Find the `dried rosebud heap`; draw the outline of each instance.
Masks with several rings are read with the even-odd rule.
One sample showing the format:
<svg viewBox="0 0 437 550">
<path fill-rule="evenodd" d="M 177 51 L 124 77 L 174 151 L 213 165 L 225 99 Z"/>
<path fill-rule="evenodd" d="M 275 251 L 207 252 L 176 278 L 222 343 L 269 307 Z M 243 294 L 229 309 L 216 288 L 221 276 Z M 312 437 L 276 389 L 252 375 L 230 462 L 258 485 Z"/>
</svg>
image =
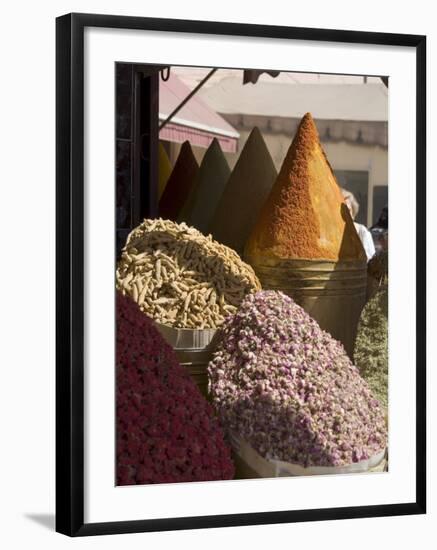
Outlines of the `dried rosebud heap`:
<svg viewBox="0 0 437 550">
<path fill-rule="evenodd" d="M 265 458 L 285 461 L 306 466 L 342 466 L 370 458 L 385 448 L 387 436 L 383 409 L 345 352 L 343 346 L 320 328 L 318 324 L 290 298 L 281 292 L 271 291 L 260 291 L 245 298 L 237 313 L 226 320 L 221 330 L 221 338 L 209 368 L 210 389 L 216 409 L 226 429 L 244 439 Z"/>
<path fill-rule="evenodd" d="M 232 479 L 234 468 L 230 456 L 230 451 L 224 441 L 223 433 L 211 407 L 204 398 L 187 372 L 178 362 L 171 347 L 165 342 L 150 320 L 131 299 L 117 293 L 117 336 L 116 359 L 117 485 L 182 482 Z"/>
</svg>

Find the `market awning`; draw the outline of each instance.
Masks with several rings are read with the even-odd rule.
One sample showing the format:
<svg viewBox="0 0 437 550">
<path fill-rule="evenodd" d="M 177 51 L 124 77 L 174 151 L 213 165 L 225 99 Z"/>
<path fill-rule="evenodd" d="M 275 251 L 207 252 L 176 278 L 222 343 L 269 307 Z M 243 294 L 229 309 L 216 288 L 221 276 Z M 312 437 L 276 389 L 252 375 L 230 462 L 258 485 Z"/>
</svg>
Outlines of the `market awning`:
<svg viewBox="0 0 437 550">
<path fill-rule="evenodd" d="M 239 133 L 223 118 L 213 110 L 198 96 L 193 96 L 177 113 L 165 127 L 160 130 L 159 139 L 180 143 L 189 140 L 192 145 L 207 148 L 213 139 L 217 138 L 224 152 L 236 152 L 238 147 Z M 165 82 L 160 77 L 159 90 L 159 119 L 160 123 L 165 120 L 180 103 L 187 97 L 191 90 L 174 74 L 170 73 L 169 79 Z"/>
</svg>

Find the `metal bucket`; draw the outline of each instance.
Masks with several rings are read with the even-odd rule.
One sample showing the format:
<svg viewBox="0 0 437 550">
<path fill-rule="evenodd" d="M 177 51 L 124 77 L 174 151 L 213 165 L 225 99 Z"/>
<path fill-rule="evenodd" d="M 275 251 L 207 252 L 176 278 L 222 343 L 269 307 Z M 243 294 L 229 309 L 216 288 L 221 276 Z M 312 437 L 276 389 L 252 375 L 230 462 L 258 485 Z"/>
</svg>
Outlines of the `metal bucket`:
<svg viewBox="0 0 437 550">
<path fill-rule="evenodd" d="M 215 347 L 217 329 L 185 329 L 175 328 L 157 323 L 155 323 L 159 331 L 164 338 L 173 348 L 177 356 L 180 363 L 186 368 L 204 396 L 208 399 L 208 380 L 207 367 L 212 357 Z"/>
<path fill-rule="evenodd" d="M 281 290 L 306 310 L 308 314 L 318 322 L 322 329 L 328 332 L 343 344 L 348 354 L 352 359 L 359 318 L 366 299 L 367 279 L 367 269 L 365 261 L 353 260 L 336 262 L 320 260 L 278 260 L 272 259 L 254 260 L 246 258 L 254 269 L 264 289 Z"/>
</svg>

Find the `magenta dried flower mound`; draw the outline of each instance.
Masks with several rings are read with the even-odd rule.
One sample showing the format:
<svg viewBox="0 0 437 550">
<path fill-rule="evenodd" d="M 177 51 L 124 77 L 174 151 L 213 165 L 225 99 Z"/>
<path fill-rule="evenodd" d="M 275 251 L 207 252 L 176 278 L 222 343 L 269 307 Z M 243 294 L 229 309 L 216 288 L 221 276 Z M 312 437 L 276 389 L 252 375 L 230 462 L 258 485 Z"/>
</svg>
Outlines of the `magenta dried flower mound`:
<svg viewBox="0 0 437 550">
<path fill-rule="evenodd" d="M 121 485 L 233 479 L 234 467 L 230 457 L 230 451 L 225 442 L 222 430 L 212 408 L 203 397 L 188 373 L 178 362 L 171 347 L 165 342 L 149 318 L 141 312 L 137 305 L 129 298 L 117 293 L 116 397 L 117 445 L 117 484 Z"/>
<path fill-rule="evenodd" d="M 320 328 L 318 324 L 288 296 L 278 291 L 261 291 L 247 296 L 236 313 L 225 320 L 221 330 L 221 338 L 212 361 L 209 365 L 210 389 L 215 407 L 226 429 L 245 440 L 263 457 L 307 466 L 343 466 L 365 460 L 379 453 L 386 447 L 387 435 L 383 410 L 345 352 L 343 346 Z"/>
</svg>

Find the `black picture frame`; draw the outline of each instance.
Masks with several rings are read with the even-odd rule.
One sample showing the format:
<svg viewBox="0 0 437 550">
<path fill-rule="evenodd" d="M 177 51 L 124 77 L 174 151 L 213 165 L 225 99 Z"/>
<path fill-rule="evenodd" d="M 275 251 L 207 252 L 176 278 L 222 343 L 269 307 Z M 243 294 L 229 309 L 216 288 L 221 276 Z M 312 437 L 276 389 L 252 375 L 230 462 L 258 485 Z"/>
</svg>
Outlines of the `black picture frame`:
<svg viewBox="0 0 437 550">
<path fill-rule="evenodd" d="M 56 19 L 56 196 L 56 444 L 56 531 L 71 536 L 77 536 L 250 525 L 418 514 L 426 512 L 426 381 L 425 377 L 426 345 L 426 188 L 426 36 L 244 24 L 73 13 Z M 274 511 L 268 512 L 97 523 L 84 523 L 84 235 L 84 31 L 85 27 L 97 27 L 150 30 L 205 34 L 384 45 L 415 48 L 417 61 L 416 100 L 416 197 L 417 232 L 416 243 L 416 382 L 416 501 L 396 504 L 290 511 Z"/>
</svg>

